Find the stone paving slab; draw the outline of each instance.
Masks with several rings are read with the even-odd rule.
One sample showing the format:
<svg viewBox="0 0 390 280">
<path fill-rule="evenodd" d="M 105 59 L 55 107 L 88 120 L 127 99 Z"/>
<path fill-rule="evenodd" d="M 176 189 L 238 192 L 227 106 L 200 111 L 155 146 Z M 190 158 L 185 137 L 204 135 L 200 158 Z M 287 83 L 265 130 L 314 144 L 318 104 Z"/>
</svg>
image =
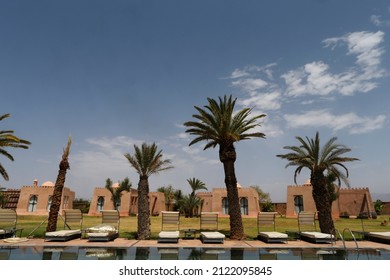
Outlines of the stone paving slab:
<svg viewBox="0 0 390 280">
<path fill-rule="evenodd" d="M 158 243 L 157 240 L 131 240 L 123 238 L 118 238 L 114 240 L 106 242 L 91 242 L 86 239 L 76 239 L 64 242 L 60 242 L 44 241 L 44 239 L 29 239 L 26 241 L 20 242 L 8 243 L 3 240 L 0 240 L 0 247 L 13 246 L 59 246 L 57 247 L 66 246 L 95 247 L 165 247 L 163 248 L 172 247 L 190 247 L 221 248 L 344 248 L 344 245 L 342 241 L 338 241 L 334 244 L 316 244 L 298 240 L 296 241 L 290 241 L 287 243 L 266 243 L 256 240 L 245 240 L 241 241 L 229 240 L 225 240 L 224 244 L 218 243 L 210 243 L 204 244 L 198 239 L 194 239 L 188 240 L 184 239 L 180 239 L 178 243 Z M 385 249 L 390 250 L 390 245 L 368 241 L 358 241 L 357 243 L 360 248 Z M 356 249 L 356 244 L 352 241 L 348 241 L 345 244 L 346 248 Z"/>
</svg>

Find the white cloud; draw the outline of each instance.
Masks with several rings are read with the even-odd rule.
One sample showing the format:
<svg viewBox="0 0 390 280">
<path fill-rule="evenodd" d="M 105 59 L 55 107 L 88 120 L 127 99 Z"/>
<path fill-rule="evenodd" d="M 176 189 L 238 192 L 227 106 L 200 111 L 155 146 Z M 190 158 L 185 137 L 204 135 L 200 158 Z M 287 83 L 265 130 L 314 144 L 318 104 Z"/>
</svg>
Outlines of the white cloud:
<svg viewBox="0 0 390 280">
<path fill-rule="evenodd" d="M 236 69 L 235 69 L 231 74 L 229 78 L 234 79 L 238 78 L 242 78 L 242 77 L 250 75 L 244 70 Z"/>
<path fill-rule="evenodd" d="M 360 134 L 369 132 L 383 127 L 386 117 L 383 115 L 379 115 L 373 118 L 369 117 L 361 117 L 354 113 L 349 113 L 338 115 L 334 115 L 325 109 L 323 110 L 314 110 L 301 114 L 285 114 L 284 117 L 287 123 L 287 126 L 292 128 L 309 127 L 327 127 L 335 131 L 343 129 L 348 129 L 351 134 Z"/>
<path fill-rule="evenodd" d="M 242 105 L 247 107 L 251 107 L 255 106 L 261 109 L 268 110 L 276 110 L 281 108 L 281 99 L 282 95 L 281 92 L 277 91 L 270 92 L 253 94 L 248 98 L 244 99 L 239 102 Z"/>
<path fill-rule="evenodd" d="M 247 92 L 252 92 L 263 88 L 267 86 L 269 84 L 264 80 L 257 78 L 258 79 L 248 78 L 246 79 L 240 79 L 232 82 L 232 85 L 236 87 L 238 87 Z"/>
<path fill-rule="evenodd" d="M 268 138 L 277 137 L 283 135 L 284 133 L 282 129 L 277 125 L 269 122 L 265 122 L 260 128 L 259 131 L 265 134 L 267 139 Z"/>
<path fill-rule="evenodd" d="M 235 69 L 231 75 L 231 77 L 238 77 L 231 82 L 231 85 L 239 89 L 245 96 L 238 101 L 240 105 L 248 107 L 257 107 L 257 109 L 266 110 L 277 110 L 281 108 L 281 100 L 282 94 L 277 85 L 273 80 L 273 72 L 272 68 L 278 64 L 272 63 L 261 67 L 257 66 L 246 66 L 243 70 Z M 234 75 L 234 73 L 245 73 L 245 76 Z"/>
<path fill-rule="evenodd" d="M 372 15 L 370 18 L 372 23 L 376 26 L 379 27 L 390 27 L 390 20 L 384 20 L 383 21 L 382 16 L 378 15 Z"/>
<path fill-rule="evenodd" d="M 347 34 L 343 36 L 325 39 L 323 42 L 325 46 L 335 48 L 336 46 L 346 44 L 348 49 L 347 54 L 356 56 L 355 65 L 340 73 L 332 73 L 329 65 L 322 61 L 315 61 L 307 64 L 294 70 L 289 71 L 281 76 L 284 80 L 286 84 L 286 95 L 295 97 L 305 95 L 321 95 L 321 96 L 339 93 L 343 95 L 353 95 L 358 92 L 369 92 L 377 86 L 376 79 L 386 76 L 386 72 L 381 66 L 381 61 L 384 51 L 381 46 L 384 40 L 384 33 L 380 31 L 374 33 L 362 31 Z"/>
<path fill-rule="evenodd" d="M 138 145 L 142 145 L 143 141 L 134 139 L 124 136 L 115 136 L 117 137 L 110 138 L 106 137 L 100 138 L 92 138 L 86 139 L 87 143 L 92 144 L 100 148 L 100 149 L 108 151 L 113 149 L 122 148 L 132 148 L 134 144 Z"/>
</svg>

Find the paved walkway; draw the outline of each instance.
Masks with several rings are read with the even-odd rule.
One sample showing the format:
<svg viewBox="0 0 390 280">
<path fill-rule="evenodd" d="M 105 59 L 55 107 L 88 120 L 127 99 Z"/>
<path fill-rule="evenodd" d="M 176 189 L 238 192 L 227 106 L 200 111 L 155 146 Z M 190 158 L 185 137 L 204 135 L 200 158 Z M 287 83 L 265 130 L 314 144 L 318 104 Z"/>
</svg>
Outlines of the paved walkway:
<svg viewBox="0 0 390 280">
<path fill-rule="evenodd" d="M 59 246 L 71 246 L 94 247 L 166 247 L 205 247 L 228 248 L 343 248 L 344 246 L 342 241 L 338 241 L 334 244 L 315 244 L 302 241 L 290 241 L 286 244 L 282 243 L 265 243 L 261 241 L 254 240 L 242 241 L 225 240 L 224 244 L 204 244 L 198 239 L 194 239 L 190 240 L 180 239 L 178 243 L 158 243 L 157 240 L 131 240 L 123 238 L 118 238 L 113 241 L 105 242 L 90 242 L 86 239 L 77 239 L 64 242 L 54 242 L 52 241 L 48 242 L 41 239 L 29 239 L 27 240 L 23 239 L 22 242 L 14 242 L 10 243 L 0 240 L 0 247 L 11 246 Z M 358 241 L 359 248 L 384 249 L 390 250 L 390 245 L 368 241 Z M 355 249 L 356 245 L 354 241 L 347 241 L 345 244 L 347 248 Z"/>
</svg>

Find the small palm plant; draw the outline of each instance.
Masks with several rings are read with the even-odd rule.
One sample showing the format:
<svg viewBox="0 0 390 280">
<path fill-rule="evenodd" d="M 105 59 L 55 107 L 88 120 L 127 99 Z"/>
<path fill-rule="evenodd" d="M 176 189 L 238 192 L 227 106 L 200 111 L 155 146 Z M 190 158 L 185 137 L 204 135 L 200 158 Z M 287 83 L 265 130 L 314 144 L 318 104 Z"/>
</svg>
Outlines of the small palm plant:
<svg viewBox="0 0 390 280">
<path fill-rule="evenodd" d="M 115 210 L 119 210 L 119 209 L 121 202 L 121 198 L 124 191 L 129 192 L 131 188 L 132 185 L 129 179 L 130 178 L 125 178 L 121 183 L 120 181 L 117 187 L 113 187 L 113 183 L 111 179 L 107 177 L 105 187 L 111 194 L 111 200 L 114 206 Z"/>
<path fill-rule="evenodd" d="M 170 211 L 172 211 L 174 207 L 175 199 L 175 192 L 172 186 L 170 185 L 168 186 L 163 186 L 158 188 L 157 191 L 160 192 L 164 193 L 165 203 L 165 210 Z"/>
<path fill-rule="evenodd" d="M 154 143 L 150 145 L 143 143 L 141 148 L 136 145 L 133 146 L 135 151 L 134 155 L 127 153 L 124 155 L 131 165 L 139 175 L 138 192 L 138 224 L 137 235 L 140 240 L 150 239 L 151 232 L 150 229 L 150 209 L 148 196 L 149 194 L 149 176 L 173 168 L 169 159 L 163 159 L 162 150 L 157 151 L 157 145 Z"/>
<path fill-rule="evenodd" d="M 202 207 L 203 200 L 197 196 L 196 195 L 196 191 L 201 190 L 207 190 L 207 188 L 205 184 L 201 181 L 200 180 L 195 178 L 190 178 L 192 179 L 187 179 L 187 181 L 191 187 L 192 191 L 189 195 L 184 196 L 181 201 L 181 207 L 186 217 L 193 217 L 193 216 L 198 214 L 198 210 Z"/>
</svg>

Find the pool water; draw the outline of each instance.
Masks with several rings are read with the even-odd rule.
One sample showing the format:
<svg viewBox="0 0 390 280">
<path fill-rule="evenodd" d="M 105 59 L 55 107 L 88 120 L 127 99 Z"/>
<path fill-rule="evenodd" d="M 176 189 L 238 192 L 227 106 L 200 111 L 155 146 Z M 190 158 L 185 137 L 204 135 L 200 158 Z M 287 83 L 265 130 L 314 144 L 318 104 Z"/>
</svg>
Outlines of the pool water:
<svg viewBox="0 0 390 280">
<path fill-rule="evenodd" d="M 17 246 L 9 247 L 0 247 L 0 260 L 390 260 L 390 251 L 382 249 L 373 249 L 348 250 L 315 248 L 288 248 L 284 249 L 274 248 L 182 248 L 133 247 L 119 248 L 85 247 L 33 247 L 25 246 L 21 247 Z"/>
</svg>

